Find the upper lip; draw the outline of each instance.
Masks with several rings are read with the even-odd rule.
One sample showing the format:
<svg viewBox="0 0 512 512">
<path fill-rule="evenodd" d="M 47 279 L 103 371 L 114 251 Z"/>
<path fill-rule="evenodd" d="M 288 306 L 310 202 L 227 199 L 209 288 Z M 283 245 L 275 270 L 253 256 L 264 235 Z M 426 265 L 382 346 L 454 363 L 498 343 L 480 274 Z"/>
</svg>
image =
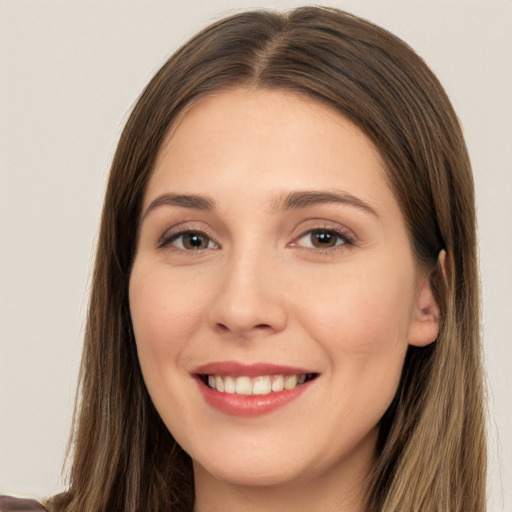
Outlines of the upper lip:
<svg viewBox="0 0 512 512">
<path fill-rule="evenodd" d="M 224 361 L 220 362 L 211 362 L 197 367 L 193 373 L 199 375 L 239 376 L 243 376 L 254 377 L 268 375 L 299 375 L 303 374 L 316 373 L 310 369 L 276 364 L 259 362 L 255 363 L 242 363 L 234 361 Z"/>
</svg>

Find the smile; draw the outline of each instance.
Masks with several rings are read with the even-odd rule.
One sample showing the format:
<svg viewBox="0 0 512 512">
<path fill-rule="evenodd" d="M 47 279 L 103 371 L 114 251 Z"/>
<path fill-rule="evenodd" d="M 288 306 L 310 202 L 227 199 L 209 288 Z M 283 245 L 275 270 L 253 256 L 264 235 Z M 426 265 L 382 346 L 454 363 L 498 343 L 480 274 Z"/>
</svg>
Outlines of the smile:
<svg viewBox="0 0 512 512">
<path fill-rule="evenodd" d="M 286 390 L 292 390 L 314 378 L 315 374 L 309 373 L 307 374 L 283 375 L 265 375 L 253 377 L 247 376 L 202 375 L 200 375 L 201 380 L 210 388 L 219 392 L 249 396 L 254 395 L 265 395 Z"/>
<path fill-rule="evenodd" d="M 266 363 L 245 364 L 232 361 L 226 361 L 207 364 L 195 369 L 193 373 L 201 394 L 207 404 L 223 414 L 242 417 L 253 417 L 266 414 L 281 408 L 294 401 L 304 394 L 314 383 L 320 374 L 307 369 Z"/>
</svg>

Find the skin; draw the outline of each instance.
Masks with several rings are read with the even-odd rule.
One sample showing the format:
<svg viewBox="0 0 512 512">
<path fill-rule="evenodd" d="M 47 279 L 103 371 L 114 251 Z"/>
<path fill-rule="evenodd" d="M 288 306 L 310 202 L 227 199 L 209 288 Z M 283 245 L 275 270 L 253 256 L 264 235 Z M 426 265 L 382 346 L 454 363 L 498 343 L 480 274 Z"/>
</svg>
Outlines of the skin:
<svg viewBox="0 0 512 512">
<path fill-rule="evenodd" d="M 354 124 L 322 104 L 289 92 L 236 89 L 215 94 L 192 107 L 175 126 L 162 147 L 145 195 L 139 242 L 130 281 L 130 305 L 141 368 L 150 396 L 167 427 L 193 459 L 197 512 L 229 510 L 302 511 L 362 511 L 365 478 L 374 460 L 379 421 L 395 395 L 408 345 L 425 346 L 437 337 L 440 316 L 426 276 L 416 268 L 401 210 L 385 179 L 385 165 L 373 144 Z M 270 413 L 252 418 L 235 417 L 221 412 L 205 403 L 193 374 L 195 367 L 215 361 L 268 362 L 309 369 L 319 375 L 297 399 Z M 323 191 L 349 195 L 364 205 L 330 201 L 283 209 L 283 196 L 296 191 Z M 209 210 L 166 204 L 148 207 L 163 194 L 189 194 L 208 197 L 216 206 Z M 206 233 L 202 250 L 187 249 L 178 233 L 188 229 Z M 329 230 L 335 246 L 316 248 L 311 230 Z"/>
</svg>

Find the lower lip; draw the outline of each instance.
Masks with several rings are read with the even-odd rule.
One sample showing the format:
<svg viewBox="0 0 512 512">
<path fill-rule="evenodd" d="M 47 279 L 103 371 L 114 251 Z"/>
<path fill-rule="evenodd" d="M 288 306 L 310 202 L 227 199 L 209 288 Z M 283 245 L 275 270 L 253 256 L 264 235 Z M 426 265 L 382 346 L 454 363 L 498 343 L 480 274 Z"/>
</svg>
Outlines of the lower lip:
<svg viewBox="0 0 512 512">
<path fill-rule="evenodd" d="M 267 414 L 284 406 L 297 398 L 309 388 L 309 385 L 314 381 L 309 381 L 291 390 L 285 390 L 262 395 L 243 395 L 231 393 L 220 392 L 211 388 L 204 383 L 201 379 L 197 378 L 198 385 L 203 396 L 207 403 L 223 413 L 234 416 L 245 417 L 253 417 Z"/>
</svg>

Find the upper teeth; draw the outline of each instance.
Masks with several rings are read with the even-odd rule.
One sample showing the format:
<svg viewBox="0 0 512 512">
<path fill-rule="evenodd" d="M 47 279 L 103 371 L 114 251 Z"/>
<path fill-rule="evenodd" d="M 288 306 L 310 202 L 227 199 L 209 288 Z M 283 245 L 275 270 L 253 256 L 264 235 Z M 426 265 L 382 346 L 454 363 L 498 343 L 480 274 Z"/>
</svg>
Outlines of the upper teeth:
<svg viewBox="0 0 512 512">
<path fill-rule="evenodd" d="M 306 378 L 305 374 L 293 375 L 285 376 L 281 375 L 269 376 L 259 376 L 255 377 L 241 376 L 238 377 L 213 375 L 208 375 L 208 386 L 220 392 L 231 393 L 245 395 L 261 395 L 286 390 L 290 390 L 305 382 Z"/>
</svg>

